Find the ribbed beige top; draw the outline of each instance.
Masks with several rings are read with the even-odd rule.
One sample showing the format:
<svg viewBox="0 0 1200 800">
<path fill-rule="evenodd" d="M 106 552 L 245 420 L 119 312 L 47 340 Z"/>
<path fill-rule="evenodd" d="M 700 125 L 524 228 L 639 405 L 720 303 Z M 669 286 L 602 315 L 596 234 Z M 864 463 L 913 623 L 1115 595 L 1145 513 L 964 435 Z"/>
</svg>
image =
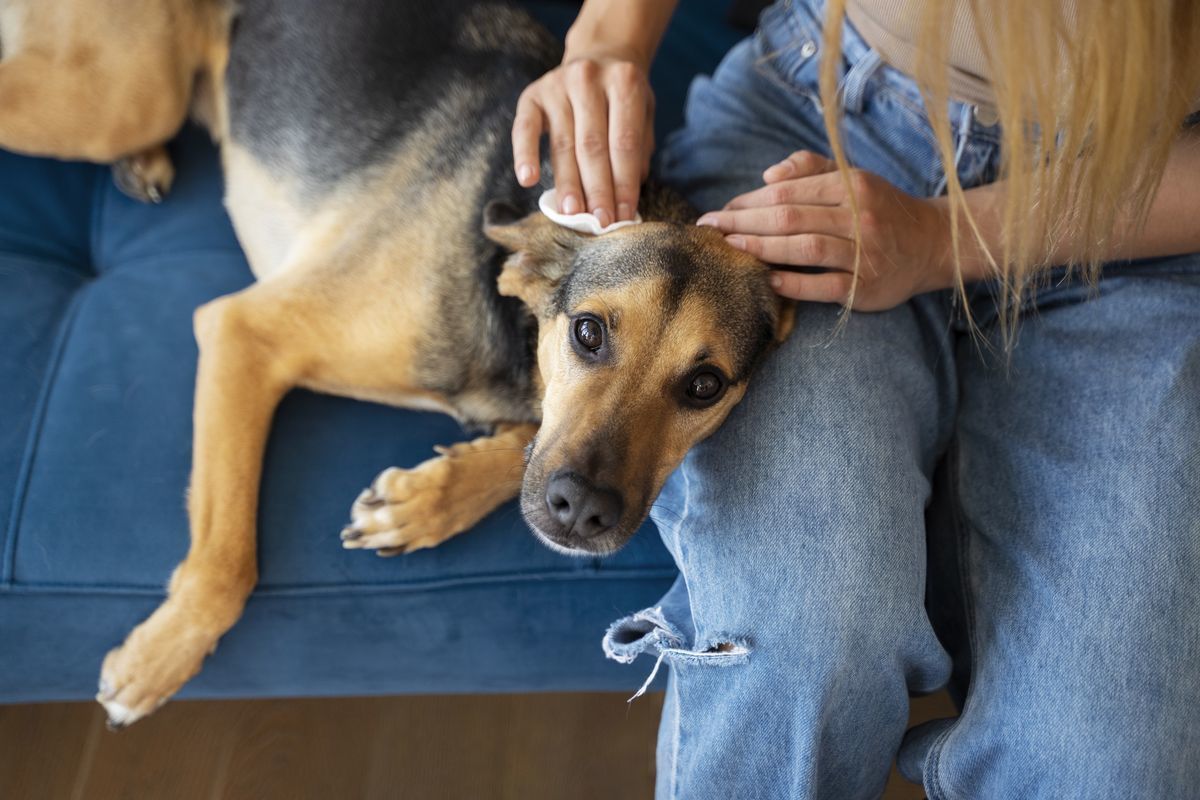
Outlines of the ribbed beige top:
<svg viewBox="0 0 1200 800">
<path fill-rule="evenodd" d="M 918 56 L 916 47 L 921 19 L 921 0 L 847 0 L 847 16 L 863 37 L 891 66 L 910 75 L 915 73 Z M 971 18 L 970 5 L 960 0 L 955 10 L 949 50 L 950 90 L 953 99 L 989 107 L 994 101 L 990 85 L 985 57 Z"/>
<path fill-rule="evenodd" d="M 918 59 L 917 43 L 922 13 L 922 0 L 847 0 L 847 16 L 869 45 L 875 49 L 888 64 L 909 75 L 914 75 Z M 949 52 L 949 86 L 951 98 L 981 107 L 984 118 L 994 119 L 994 99 L 983 49 L 971 17 L 970 4 L 964 0 L 957 0 L 952 25 Z M 980 28 L 986 32 L 989 28 L 988 11 L 985 3 Z M 1200 97 L 1192 107 L 1192 112 L 1200 112 Z M 1076 0 L 1064 0 L 1070 9 Z"/>
</svg>

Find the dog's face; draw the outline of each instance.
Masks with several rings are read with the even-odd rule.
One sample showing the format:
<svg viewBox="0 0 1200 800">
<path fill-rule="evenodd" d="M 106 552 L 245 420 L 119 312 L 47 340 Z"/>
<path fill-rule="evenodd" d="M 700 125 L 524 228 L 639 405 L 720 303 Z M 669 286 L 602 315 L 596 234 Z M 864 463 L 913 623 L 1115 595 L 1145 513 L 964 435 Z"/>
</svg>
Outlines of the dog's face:
<svg viewBox="0 0 1200 800">
<path fill-rule="evenodd" d="M 767 348 L 790 330 L 792 308 L 771 293 L 763 263 L 727 245 L 715 230 L 674 223 L 646 223 L 594 238 L 562 228 L 538 213 L 514 221 L 492 206 L 485 230 L 490 238 L 513 251 L 500 276 L 500 291 L 524 300 L 539 318 L 537 361 L 544 388 L 541 428 L 529 451 L 521 498 L 523 516 L 539 537 L 555 549 L 582 555 L 611 553 L 624 545 L 645 519 L 664 482 L 692 446 L 715 431 L 744 394 L 752 370 Z"/>
</svg>

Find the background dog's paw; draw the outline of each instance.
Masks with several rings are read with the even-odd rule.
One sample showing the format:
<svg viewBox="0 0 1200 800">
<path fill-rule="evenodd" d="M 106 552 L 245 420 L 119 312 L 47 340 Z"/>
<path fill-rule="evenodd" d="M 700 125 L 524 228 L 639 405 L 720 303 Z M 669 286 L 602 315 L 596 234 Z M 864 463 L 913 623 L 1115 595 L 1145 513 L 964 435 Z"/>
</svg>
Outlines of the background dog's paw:
<svg viewBox="0 0 1200 800">
<path fill-rule="evenodd" d="M 132 631 L 123 645 L 110 651 L 103 662 L 96 699 L 107 711 L 109 729 L 120 729 L 150 714 L 162 705 L 199 671 L 204 658 L 215 648 L 215 639 L 192 628 L 170 608 L 169 603 Z"/>
<path fill-rule="evenodd" d="M 395 555 L 435 546 L 469 526 L 470 521 L 459 517 L 449 490 L 455 480 L 452 460 L 443 456 L 428 461 L 412 469 L 389 468 L 379 475 L 370 487 L 360 494 L 351 510 L 352 523 L 341 532 L 342 545 L 348 549 L 375 549 L 381 555 Z"/>
<path fill-rule="evenodd" d="M 164 145 L 160 145 L 125 158 L 115 163 L 112 168 L 114 183 L 125 195 L 142 202 L 158 204 L 163 201 L 172 186 L 175 174 L 174 167 Z"/>
</svg>

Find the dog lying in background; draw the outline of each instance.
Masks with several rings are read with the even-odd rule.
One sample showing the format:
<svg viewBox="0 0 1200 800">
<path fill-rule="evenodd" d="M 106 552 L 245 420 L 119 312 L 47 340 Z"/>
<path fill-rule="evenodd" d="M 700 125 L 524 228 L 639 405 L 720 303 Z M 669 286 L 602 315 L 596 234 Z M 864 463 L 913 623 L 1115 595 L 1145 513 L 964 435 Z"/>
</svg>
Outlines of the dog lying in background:
<svg viewBox="0 0 1200 800">
<path fill-rule="evenodd" d="M 640 210 L 646 223 L 591 237 L 556 225 L 536 210 L 537 190 L 521 189 L 511 175 L 508 135 L 520 90 L 561 60 L 557 42 L 520 10 L 489 2 L 246 0 L 235 7 L 223 0 L 0 0 L 0 147 L 33 154 L 115 163 L 117 183 L 133 196 L 156 201 L 169 189 L 172 169 L 163 145 L 191 112 L 221 144 L 228 211 L 258 282 L 197 309 L 194 328 L 200 350 L 189 505 L 192 547 L 171 578 L 167 600 L 104 660 L 98 698 L 118 728 L 152 712 L 185 683 L 237 619 L 256 580 L 256 506 L 263 452 L 275 406 L 294 387 L 447 414 L 488 434 L 448 447 L 413 469 L 388 468 L 354 501 L 343 545 L 390 555 L 438 545 L 519 494 L 523 515 L 537 536 L 558 551 L 608 554 L 622 546 L 644 520 L 663 482 L 693 445 L 713 432 L 743 395 L 756 362 L 789 331 L 792 308 L 771 293 L 764 264 L 726 245 L 717 231 L 696 226 L 686 205 L 662 189 L 647 188 Z"/>
</svg>

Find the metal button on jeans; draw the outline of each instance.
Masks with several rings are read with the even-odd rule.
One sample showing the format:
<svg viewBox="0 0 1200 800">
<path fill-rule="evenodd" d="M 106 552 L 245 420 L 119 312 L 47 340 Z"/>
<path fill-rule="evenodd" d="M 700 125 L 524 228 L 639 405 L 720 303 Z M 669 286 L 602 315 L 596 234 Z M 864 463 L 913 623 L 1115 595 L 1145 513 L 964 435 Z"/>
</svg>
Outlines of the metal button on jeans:
<svg viewBox="0 0 1200 800">
<path fill-rule="evenodd" d="M 811 58 L 817 51 L 817 46 L 815 42 L 811 40 L 807 40 L 801 45 L 800 52 L 801 56 L 805 58 Z"/>
<path fill-rule="evenodd" d="M 976 121 L 981 125 L 985 127 L 991 127 L 997 124 L 999 120 L 998 112 L 992 105 L 976 105 L 972 107 L 972 113 Z"/>
</svg>

